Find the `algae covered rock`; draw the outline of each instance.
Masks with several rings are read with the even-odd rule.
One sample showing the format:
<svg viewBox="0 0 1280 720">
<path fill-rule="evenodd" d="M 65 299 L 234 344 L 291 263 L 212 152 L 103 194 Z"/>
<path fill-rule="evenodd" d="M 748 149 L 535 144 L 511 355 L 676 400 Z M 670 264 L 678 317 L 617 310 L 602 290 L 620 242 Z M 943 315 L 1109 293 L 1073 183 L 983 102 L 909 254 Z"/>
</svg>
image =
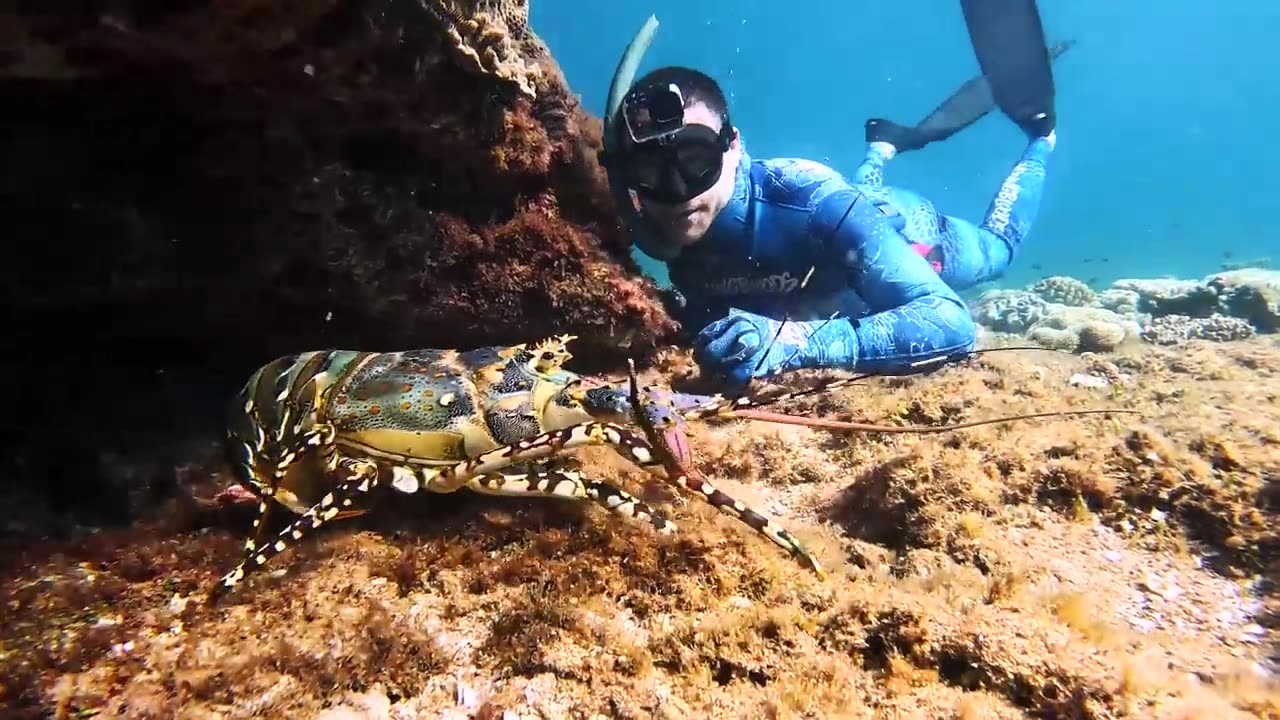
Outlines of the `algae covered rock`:
<svg viewBox="0 0 1280 720">
<path fill-rule="evenodd" d="M 639 359 L 677 331 L 654 284 L 635 266 L 598 158 L 600 122 L 589 115 L 527 23 L 528 3 L 368 0 L 204 3 L 121 0 L 109 3 L 17 3 L 0 11 L 6 46 L 0 57 L 0 99 L 7 131 L 0 135 L 0 204 L 9 256 L 0 267 L 10 346 L 29 350 L 5 358 L 26 418 L 7 438 L 22 461 L 13 481 L 65 508 L 98 504 L 115 486 L 96 469 L 99 446 L 137 453 L 140 445 L 169 445 L 188 422 L 221 433 L 226 399 L 262 363 L 286 354 L 330 348 L 378 351 L 519 343 L 565 333 L 576 335 L 574 370 L 617 369 L 628 355 Z M 74 429 L 78 458 L 67 458 L 67 436 L 46 429 L 64 426 L 67 407 L 100 407 Z"/>
<path fill-rule="evenodd" d="M 34 50 L 0 58 L 8 160 L 0 171 L 7 240 L 24 248 L 3 265 L 5 301 L 24 319 L 14 334 L 27 345 L 59 348 L 91 365 L 96 357 L 154 367 L 195 366 L 246 369 L 279 354 L 332 346 L 379 349 L 507 344 L 565 332 L 579 336 L 578 357 L 641 355 L 677 330 L 653 285 L 633 262 L 597 155 L 600 122 L 587 114 L 527 22 L 528 3 L 306 0 L 279 8 L 270 2 L 161 4 L 122 0 L 104 22 L 92 8 L 54 11 L 49 4 L 29 3 L 2 18 Z"/>
</svg>

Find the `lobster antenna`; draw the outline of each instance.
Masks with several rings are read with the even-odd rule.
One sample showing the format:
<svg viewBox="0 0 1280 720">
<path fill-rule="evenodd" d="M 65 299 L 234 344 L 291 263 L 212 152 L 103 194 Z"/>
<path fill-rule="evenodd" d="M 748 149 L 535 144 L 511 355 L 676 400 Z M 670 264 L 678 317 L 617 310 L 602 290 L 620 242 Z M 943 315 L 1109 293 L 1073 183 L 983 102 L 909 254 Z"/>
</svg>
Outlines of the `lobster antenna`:
<svg viewBox="0 0 1280 720">
<path fill-rule="evenodd" d="M 873 433 L 920 434 L 934 434 L 988 425 L 999 424 L 1039 418 L 1102 414 L 1129 414 L 1140 415 L 1139 411 L 1128 409 L 1105 409 L 1092 409 L 1048 411 L 1013 415 L 941 426 L 894 426 L 816 418 L 800 417 L 751 409 L 735 412 L 736 416 L 746 419 L 782 424 L 798 425 L 823 429 Z"/>
<path fill-rule="evenodd" d="M 775 400 L 766 397 L 758 399 L 754 407 L 782 400 L 798 399 L 830 390 L 833 382 L 842 387 L 852 386 L 858 381 L 878 377 L 887 377 L 884 373 L 870 372 L 856 375 L 850 378 L 818 383 L 814 387 L 798 390 L 790 391 Z M 978 349 L 955 355 L 943 355 L 918 361 L 912 365 L 918 367 L 931 364 L 938 364 L 935 370 L 953 362 L 969 359 L 976 355 L 1015 350 L 1037 350 L 1049 352 L 1062 352 L 1034 346 L 1016 346 L 1012 347 Z"/>
<path fill-rule="evenodd" d="M 837 421 L 811 421 L 797 422 L 794 416 L 770 413 L 759 408 L 861 384 L 859 381 L 870 378 L 887 376 L 881 373 L 871 372 L 847 378 L 837 378 L 821 381 L 810 387 L 798 390 L 789 390 L 776 386 L 769 387 L 759 394 L 749 397 L 742 397 L 725 407 L 724 417 L 736 416 L 741 418 L 788 424 L 800 424 L 833 429 L 864 430 L 869 431 L 884 429 L 877 426 L 858 426 L 847 423 L 841 424 Z M 928 374 L 948 364 L 982 354 L 1015 350 L 1035 350 L 1053 352 L 1062 352 L 1034 346 L 1013 346 L 998 348 L 987 348 L 949 355 L 942 355 L 913 363 L 917 367 L 936 363 L 937 368 L 927 369 L 920 374 Z M 1098 409 L 1085 413 L 1109 413 L 1138 414 L 1134 411 Z M 1074 414 L 1079 411 L 1055 411 L 1059 414 Z M 998 419 L 983 422 L 987 423 L 1003 421 Z M 700 413 L 695 413 L 700 417 L 711 417 Z"/>
<path fill-rule="evenodd" d="M 784 314 L 784 317 L 773 337 L 761 355 L 751 374 L 752 378 L 758 372 L 767 357 L 769 351 L 777 340 L 786 324 L 791 321 L 789 312 Z M 797 288 L 799 290 L 804 290 L 816 269 L 816 265 L 811 265 L 805 276 Z M 793 353 L 785 362 L 789 362 L 797 353 Z M 821 329 L 821 325 L 814 333 Z M 833 313 L 832 318 L 836 315 Z M 813 337 L 811 333 L 809 337 Z"/>
</svg>

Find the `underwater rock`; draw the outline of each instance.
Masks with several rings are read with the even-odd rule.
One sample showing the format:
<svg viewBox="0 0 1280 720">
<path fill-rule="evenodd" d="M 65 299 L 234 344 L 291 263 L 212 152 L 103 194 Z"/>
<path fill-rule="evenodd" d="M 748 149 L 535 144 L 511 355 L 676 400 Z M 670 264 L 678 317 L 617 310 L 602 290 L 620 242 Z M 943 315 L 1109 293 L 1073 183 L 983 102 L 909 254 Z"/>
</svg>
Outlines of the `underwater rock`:
<svg viewBox="0 0 1280 720">
<path fill-rule="evenodd" d="M 1207 317 L 1215 312 L 1217 305 L 1217 294 L 1213 289 L 1198 281 L 1173 279 L 1123 279 L 1113 282 L 1111 289 L 1133 291 L 1139 295 L 1137 310 L 1157 317 L 1166 315 L 1177 314 L 1199 317 Z"/>
<path fill-rule="evenodd" d="M 1206 318 L 1198 318 L 1181 315 L 1171 315 L 1154 318 L 1142 331 L 1142 338 L 1148 342 L 1161 345 L 1180 345 L 1192 339 L 1199 339 L 1222 342 L 1251 338 L 1256 334 L 1255 328 L 1243 319 L 1216 314 Z"/>
<path fill-rule="evenodd" d="M 1280 271 L 1260 268 L 1247 268 L 1210 275 L 1205 279 L 1205 285 L 1217 293 L 1219 309 L 1225 314 L 1248 321 L 1260 331 L 1268 333 L 1280 331 Z"/>
<path fill-rule="evenodd" d="M 282 8 L 268 2 L 160 5 L 126 0 L 101 17 L 92 9 L 42 14 L 35 3 L 3 19 L 21 47 L 0 59 L 0 86 L 10 130 L 2 145 L 9 159 L 0 178 L 9 241 L 24 248 L 4 265 L 5 301 L 27 320 L 15 334 L 31 345 L 92 362 L 247 369 L 278 354 L 332 346 L 386 350 L 415 347 L 460 347 L 517 342 L 557 333 L 578 334 L 578 355 L 620 361 L 624 354 L 639 354 L 676 331 L 654 286 L 633 263 L 596 155 L 600 123 L 585 113 L 548 52 L 527 25 L 527 4 L 400 0 L 304 0 Z"/>
<path fill-rule="evenodd" d="M 166 3 L 125 0 L 108 4 L 23 3 L 0 14 L 7 49 L 0 56 L 0 96 L 8 129 L 0 139 L 0 201 L 10 253 L 0 272 L 12 322 L 4 368 L 15 383 L 24 421 L 4 437 L 10 457 L 26 458 L 13 480 L 62 509 L 95 505 L 120 484 L 94 460 L 106 451 L 126 457 L 173 440 L 178 417 L 220 434 L 226 398 L 261 364 L 283 354 L 332 347 L 381 351 L 517 343 L 561 333 L 576 334 L 574 370 L 617 368 L 627 354 L 646 361 L 647 351 L 677 331 L 653 284 L 635 266 L 596 152 L 601 147 L 600 121 L 587 115 L 545 48 L 527 26 L 527 3 L 455 3 L 433 0 L 302 0 L 296 2 Z M 166 386 L 208 382 L 215 387 L 192 403 L 149 402 L 160 378 Z M 88 459 L 67 463 L 65 433 L 50 433 L 72 408 L 92 408 L 74 427 L 74 442 Z M 69 465 L 55 489 L 49 481 L 51 465 Z M 111 516 L 127 521 L 132 505 Z"/>
<path fill-rule="evenodd" d="M 1029 290 L 1048 302 L 1064 305 L 1078 307 L 1088 306 L 1094 302 L 1096 298 L 1094 291 L 1084 282 L 1069 276 L 1050 276 L 1042 279 L 1030 286 Z"/>
<path fill-rule="evenodd" d="M 976 322 L 994 331 L 1023 334 L 1041 318 L 1048 303 L 1036 294 L 1026 290 L 1007 290 L 993 290 L 982 293 L 971 306 L 971 314 Z"/>
</svg>

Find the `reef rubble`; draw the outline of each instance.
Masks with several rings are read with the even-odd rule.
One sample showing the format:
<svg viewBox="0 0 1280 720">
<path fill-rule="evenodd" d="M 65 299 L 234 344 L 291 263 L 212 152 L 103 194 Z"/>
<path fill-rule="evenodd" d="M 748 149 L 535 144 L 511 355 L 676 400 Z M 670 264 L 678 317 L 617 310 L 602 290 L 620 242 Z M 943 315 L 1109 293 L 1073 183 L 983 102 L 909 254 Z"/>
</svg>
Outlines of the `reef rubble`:
<svg viewBox="0 0 1280 720">
<path fill-rule="evenodd" d="M 1109 352 L 1127 342 L 1140 341 L 1162 345 L 1181 345 L 1193 340 L 1224 342 L 1280 332 L 1280 271 L 1263 268 L 1242 268 L 1212 274 L 1199 280 L 1165 278 L 1117 280 L 1099 292 L 1082 281 L 1068 276 L 1048 276 L 1022 289 L 992 289 L 979 294 L 969 303 L 974 319 L 985 328 L 997 332 L 1022 335 L 1049 349 L 1085 352 Z"/>
</svg>

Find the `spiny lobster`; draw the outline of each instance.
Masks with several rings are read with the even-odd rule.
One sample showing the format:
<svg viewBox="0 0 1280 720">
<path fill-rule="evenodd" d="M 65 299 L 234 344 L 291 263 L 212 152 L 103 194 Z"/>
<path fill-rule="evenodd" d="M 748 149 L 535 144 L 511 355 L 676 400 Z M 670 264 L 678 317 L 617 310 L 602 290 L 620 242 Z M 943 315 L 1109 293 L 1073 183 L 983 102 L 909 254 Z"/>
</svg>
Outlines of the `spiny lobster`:
<svg viewBox="0 0 1280 720">
<path fill-rule="evenodd" d="M 573 336 L 560 336 L 535 343 L 464 350 L 425 349 L 384 353 L 343 350 L 311 351 L 277 358 L 256 371 L 231 403 L 228 438 L 237 468 L 260 501 L 253 534 L 246 541 L 241 562 L 209 591 L 211 604 L 276 555 L 331 520 L 367 513 L 362 502 L 369 492 L 385 484 L 402 493 L 472 491 L 494 495 L 532 495 L 592 501 L 619 515 L 648 522 L 662 534 L 674 531 L 673 525 L 641 500 L 612 485 L 551 464 L 555 457 L 588 445 L 609 445 L 639 467 L 696 495 L 726 514 L 736 517 L 822 575 L 816 559 L 784 528 L 688 469 L 684 422 L 734 416 L 843 430 L 930 433 L 1035 417 L 1128 411 L 1088 410 L 1037 413 L 938 427 L 890 427 L 752 412 L 758 407 L 844 387 L 868 376 L 828 380 L 808 389 L 755 396 L 691 395 L 651 386 L 639 389 L 632 366 L 629 389 L 595 383 L 564 369 Z M 272 508 L 279 504 L 298 516 L 267 545 L 261 541 Z"/>
</svg>

